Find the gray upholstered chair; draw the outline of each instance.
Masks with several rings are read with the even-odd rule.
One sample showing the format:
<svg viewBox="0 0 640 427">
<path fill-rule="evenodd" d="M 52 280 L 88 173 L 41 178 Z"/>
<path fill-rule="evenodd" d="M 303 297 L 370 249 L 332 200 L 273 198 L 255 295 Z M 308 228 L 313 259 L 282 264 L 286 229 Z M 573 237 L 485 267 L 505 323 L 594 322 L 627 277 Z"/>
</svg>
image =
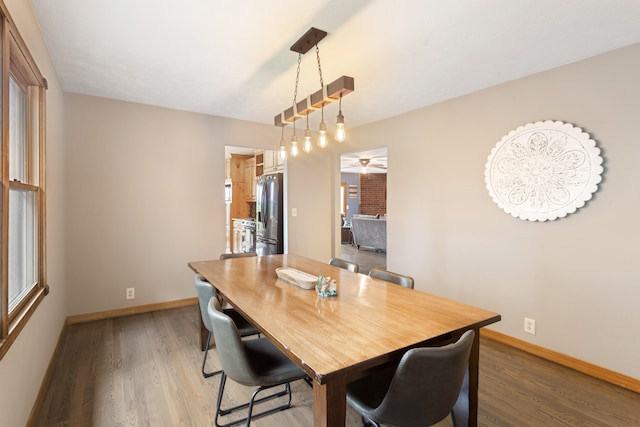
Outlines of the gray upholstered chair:
<svg viewBox="0 0 640 427">
<path fill-rule="evenodd" d="M 331 258 L 328 264 L 338 267 L 345 269 L 346 269 L 352 272 L 357 273 L 359 272 L 359 268 L 358 264 L 338 258 Z"/>
<path fill-rule="evenodd" d="M 378 268 L 372 268 L 369 273 L 369 276 L 398 284 L 404 287 L 414 289 L 414 280 L 412 277 L 403 275 L 386 270 Z"/>
<path fill-rule="evenodd" d="M 215 426 L 224 427 L 246 422 L 247 427 L 252 419 L 289 408 L 291 404 L 291 391 L 289 383 L 296 380 L 305 378 L 306 374 L 291 360 L 266 338 L 260 338 L 243 341 L 232 319 L 221 311 L 219 302 L 213 297 L 208 306 L 208 314 L 213 328 L 213 332 L 218 348 L 218 353 L 222 368 L 222 372 L 216 407 Z M 257 387 L 248 403 L 226 409 L 222 409 L 222 401 L 227 377 L 245 386 Z M 289 400 L 282 405 L 254 414 L 253 410 L 254 404 L 287 395 Z M 221 425 L 218 421 L 219 417 L 230 414 L 236 410 L 248 408 L 247 416 Z M 257 395 L 264 390 L 282 385 L 283 389 L 256 400 Z"/>
<path fill-rule="evenodd" d="M 475 332 L 471 330 L 464 333 L 457 342 L 441 347 L 415 348 L 406 352 L 398 365 L 370 375 L 347 385 L 347 402 L 366 418 L 376 426 L 380 423 L 402 426 L 429 426 L 439 422 L 451 414 L 455 421 L 453 410 L 461 390 L 468 366 L 469 357 Z"/>
<path fill-rule="evenodd" d="M 202 365 L 202 373 L 203 377 L 207 378 L 217 374 L 221 373 L 221 370 L 206 372 L 205 367 L 212 335 L 212 326 L 207 311 L 208 304 L 211 298 L 218 299 L 218 295 L 214 287 L 201 276 L 196 274 L 194 281 L 198 296 L 199 306 L 203 324 L 208 331 L 208 335 Z M 232 318 L 233 318 L 241 336 L 258 335 L 259 331 L 238 313 L 232 307 L 223 311 Z"/>
</svg>

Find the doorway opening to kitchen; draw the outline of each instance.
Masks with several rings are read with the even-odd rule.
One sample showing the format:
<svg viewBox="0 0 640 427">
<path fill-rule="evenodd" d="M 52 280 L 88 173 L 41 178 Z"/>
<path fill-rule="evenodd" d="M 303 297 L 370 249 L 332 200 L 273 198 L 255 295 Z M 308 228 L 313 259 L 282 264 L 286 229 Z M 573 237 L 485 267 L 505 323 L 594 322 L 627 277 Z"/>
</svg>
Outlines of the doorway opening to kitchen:
<svg viewBox="0 0 640 427">
<path fill-rule="evenodd" d="M 262 256 L 268 252 L 281 253 L 284 239 L 283 231 L 284 225 L 282 209 L 284 195 L 282 185 L 283 179 L 284 161 L 280 159 L 277 151 L 237 146 L 225 146 L 225 201 L 226 253 L 259 252 Z M 279 224 L 278 228 L 270 228 L 271 223 Z"/>
</svg>

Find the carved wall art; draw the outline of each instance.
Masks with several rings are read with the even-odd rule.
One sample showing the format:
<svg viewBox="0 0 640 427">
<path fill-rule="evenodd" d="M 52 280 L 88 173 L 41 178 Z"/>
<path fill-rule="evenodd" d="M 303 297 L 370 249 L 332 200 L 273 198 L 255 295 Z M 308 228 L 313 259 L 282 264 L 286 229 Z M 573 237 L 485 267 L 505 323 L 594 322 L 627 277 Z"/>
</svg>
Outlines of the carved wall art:
<svg viewBox="0 0 640 427">
<path fill-rule="evenodd" d="M 597 189 L 603 171 L 602 158 L 594 140 L 580 128 L 558 121 L 546 121 L 526 124 L 510 132 L 501 139 L 493 149 L 488 158 L 485 169 L 485 182 L 490 195 L 497 205 L 512 216 L 531 221 L 546 221 L 564 217 L 582 207 Z"/>
</svg>

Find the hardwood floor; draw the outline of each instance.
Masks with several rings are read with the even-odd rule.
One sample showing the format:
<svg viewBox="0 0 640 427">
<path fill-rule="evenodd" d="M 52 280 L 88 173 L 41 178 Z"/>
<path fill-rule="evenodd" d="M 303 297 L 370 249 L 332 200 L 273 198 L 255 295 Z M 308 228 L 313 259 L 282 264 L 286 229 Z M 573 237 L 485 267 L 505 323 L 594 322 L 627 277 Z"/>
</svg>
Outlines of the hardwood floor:
<svg viewBox="0 0 640 427">
<path fill-rule="evenodd" d="M 359 272 L 363 274 L 367 274 L 371 268 L 376 267 L 386 269 L 386 252 L 382 252 L 368 249 L 358 249 L 354 246 L 350 244 L 341 244 L 341 253 L 339 257 L 358 264 L 360 269 Z"/>
<path fill-rule="evenodd" d="M 199 372 L 203 354 L 199 349 L 199 321 L 196 305 L 70 326 L 64 337 L 59 359 L 55 361 L 53 377 L 35 421 L 36 426 L 199 426 L 212 425 L 219 381 L 219 377 L 204 379 Z M 480 365 L 479 426 L 640 426 L 640 395 L 603 382 L 488 339 L 481 338 Z M 292 384 L 293 392 L 292 408 L 252 422 L 253 426 L 312 426 L 312 389 L 303 380 Z M 228 381 L 228 403 L 240 402 L 248 399 L 251 389 Z M 359 426 L 359 415 L 348 406 L 346 426 Z M 216 349 L 211 349 L 207 368 L 215 369 L 217 365 Z M 439 423 L 440 427 L 453 425 L 449 418 Z"/>
</svg>

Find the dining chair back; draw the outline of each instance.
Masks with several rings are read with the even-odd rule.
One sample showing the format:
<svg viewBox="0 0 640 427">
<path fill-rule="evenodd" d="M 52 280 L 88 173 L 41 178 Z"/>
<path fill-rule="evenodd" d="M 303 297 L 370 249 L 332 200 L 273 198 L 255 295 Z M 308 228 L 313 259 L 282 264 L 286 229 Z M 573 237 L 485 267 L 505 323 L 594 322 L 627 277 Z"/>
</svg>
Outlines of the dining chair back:
<svg viewBox="0 0 640 427">
<path fill-rule="evenodd" d="M 469 357 L 475 334 L 472 329 L 463 334 L 457 342 L 441 347 L 415 348 L 406 352 L 398 365 L 373 374 L 351 383 L 347 387 L 347 402 L 376 426 L 380 423 L 402 426 L 429 426 L 437 423 L 451 414 L 458 399 L 468 367 Z"/>
<path fill-rule="evenodd" d="M 203 377 L 207 378 L 217 374 L 221 373 L 221 370 L 206 372 L 205 367 L 211 342 L 213 329 L 207 309 L 208 303 L 212 298 L 219 302 L 218 295 L 214 287 L 200 275 L 198 273 L 193 280 L 196 288 L 202 322 L 207 330 L 208 334 L 201 370 Z M 240 335 L 244 337 L 259 334 L 259 331 L 238 313 L 232 307 L 223 311 L 234 319 L 239 330 Z"/>
<path fill-rule="evenodd" d="M 372 268 L 369 272 L 369 276 L 380 279 L 390 282 L 395 283 L 404 287 L 412 289 L 414 288 L 414 280 L 412 277 L 396 273 L 386 270 L 378 268 Z"/>
<path fill-rule="evenodd" d="M 266 338 L 260 338 L 248 340 L 242 340 L 232 319 L 221 311 L 219 302 L 213 297 L 208 306 L 208 313 L 213 329 L 213 333 L 218 346 L 218 353 L 222 369 L 221 381 L 218 393 L 215 420 L 215 425 L 219 427 L 226 427 L 245 422 L 248 427 L 252 419 L 289 408 L 291 404 L 291 391 L 289 383 L 296 380 L 305 378 L 306 374 L 301 369 Z M 229 408 L 223 409 L 222 402 L 227 377 L 245 386 L 257 387 L 253 393 L 248 403 Z M 253 414 L 254 405 L 283 396 L 288 396 L 287 402 L 276 407 Z M 248 410 L 246 417 L 219 425 L 219 417 L 230 414 L 235 411 L 244 408 Z M 258 394 L 262 391 L 284 385 L 282 390 L 257 399 Z"/>
<path fill-rule="evenodd" d="M 355 263 L 343 259 L 337 258 L 331 258 L 328 264 L 338 267 L 345 269 L 346 269 L 352 272 L 357 273 L 359 272 L 359 265 Z"/>
<path fill-rule="evenodd" d="M 232 258 L 253 257 L 257 256 L 257 252 L 246 252 L 244 253 L 224 253 L 220 255 L 219 259 L 222 260 Z"/>
</svg>

